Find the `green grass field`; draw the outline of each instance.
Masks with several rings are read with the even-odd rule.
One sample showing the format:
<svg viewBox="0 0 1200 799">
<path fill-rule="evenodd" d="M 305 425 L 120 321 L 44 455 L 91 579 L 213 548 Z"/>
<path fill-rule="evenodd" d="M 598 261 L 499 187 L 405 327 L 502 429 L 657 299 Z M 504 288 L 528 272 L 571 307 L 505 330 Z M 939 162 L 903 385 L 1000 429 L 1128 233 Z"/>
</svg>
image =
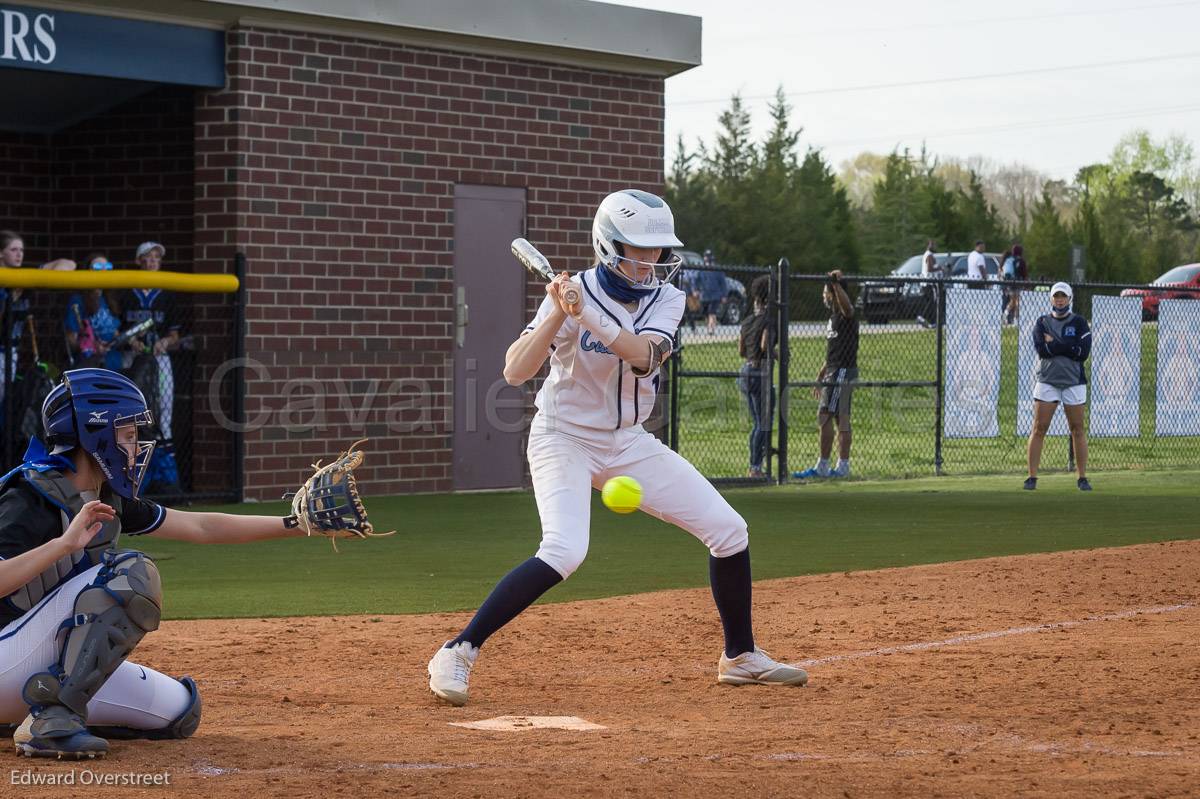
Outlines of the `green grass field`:
<svg viewBox="0 0 1200 799">
<path fill-rule="evenodd" d="M 1200 471 L 1174 472 L 1114 472 L 1095 475 L 1093 494 L 1078 493 L 1069 475 L 1047 475 L 1036 493 L 1020 491 L 1020 477 L 973 477 L 817 484 L 727 491 L 726 496 L 750 523 L 755 579 L 939 562 L 1022 553 L 1111 546 L 1200 537 L 1200 501 L 1195 490 Z M 378 530 L 396 527 L 400 532 L 391 538 L 343 543 L 337 555 L 324 540 L 299 539 L 238 546 L 200 546 L 146 538 L 124 540 L 156 557 L 163 572 L 167 618 L 241 617 L 431 612 L 475 608 L 501 575 L 535 551 L 539 537 L 536 508 L 531 493 L 507 493 L 373 498 L 368 502 Z M 593 494 L 591 554 L 579 572 L 549 593 L 545 601 L 562 601 L 707 585 L 706 550 L 688 534 L 644 515 L 619 516 L 604 509 Z M 283 503 L 219 507 L 226 512 L 284 514 Z"/>
<path fill-rule="evenodd" d="M 870 478 L 930 476 L 934 474 L 935 440 L 935 392 L 933 388 L 862 388 L 854 393 L 854 441 L 852 460 L 855 475 Z M 680 390 L 680 451 L 708 477 L 743 477 L 747 468 L 750 421 L 745 402 L 731 378 L 683 378 Z M 1200 462 L 1200 438 L 1155 438 L 1154 433 L 1155 376 L 1157 357 L 1157 326 L 1143 326 L 1141 370 L 1141 435 L 1137 438 L 1091 439 L 1090 465 L 1098 469 L 1185 468 Z M 1007 327 L 1002 330 L 1002 359 L 999 407 L 1000 436 L 989 439 L 944 440 L 943 448 L 945 474 L 1017 473 L 1024 468 L 1026 439 L 1016 435 L 1017 328 Z M 864 333 L 860 341 L 860 379 L 866 381 L 933 381 L 936 376 L 936 331 L 919 329 Z M 809 389 L 792 389 L 789 400 L 789 467 L 794 470 L 811 466 L 817 454 L 816 403 Z M 738 370 L 737 341 L 706 342 L 702 339 L 683 348 L 683 369 L 697 371 Z M 791 337 L 792 380 L 814 380 L 824 358 L 825 340 L 821 337 Z M 1062 467 L 1067 461 L 1067 438 L 1061 435 L 1046 442 L 1044 465 Z"/>
</svg>

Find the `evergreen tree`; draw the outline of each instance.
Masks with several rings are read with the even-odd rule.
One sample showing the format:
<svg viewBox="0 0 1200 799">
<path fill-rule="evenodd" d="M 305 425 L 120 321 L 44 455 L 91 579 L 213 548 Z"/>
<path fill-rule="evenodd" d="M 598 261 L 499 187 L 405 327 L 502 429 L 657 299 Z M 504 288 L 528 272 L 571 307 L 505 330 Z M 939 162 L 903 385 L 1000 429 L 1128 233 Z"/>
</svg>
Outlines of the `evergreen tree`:
<svg viewBox="0 0 1200 799">
<path fill-rule="evenodd" d="M 989 251 L 1000 252 L 1006 248 L 1011 237 L 1001 221 L 995 207 L 988 202 L 984 194 L 982 184 L 977 173 L 970 171 L 967 191 L 959 194 L 958 208 L 961 215 L 962 224 L 970 239 L 969 246 L 973 247 L 974 241 L 980 239 L 984 240 Z"/>
<path fill-rule="evenodd" d="M 1049 187 L 1043 187 L 1042 196 L 1034 205 L 1028 231 L 1022 239 L 1031 278 L 1040 275 L 1067 275 L 1069 270 L 1071 247 L 1071 237 L 1057 210 Z"/>
<path fill-rule="evenodd" d="M 922 187 L 927 205 L 927 214 L 930 221 L 929 237 L 934 239 L 939 249 L 943 251 L 966 251 L 972 247 L 974 239 L 959 210 L 959 193 L 949 188 L 942 179 L 931 169 L 926 176 Z"/>
<path fill-rule="evenodd" d="M 1084 247 L 1085 252 L 1086 280 L 1094 282 L 1121 281 L 1118 260 L 1110 250 L 1108 241 L 1103 232 L 1103 227 L 1096 201 L 1090 197 L 1085 196 L 1079 207 L 1079 211 L 1071 232 L 1072 240 Z M 1064 271 L 1057 274 L 1044 269 L 1039 271 L 1052 278 L 1067 280 L 1069 276 L 1069 261 L 1063 265 Z"/>
<path fill-rule="evenodd" d="M 886 162 L 882 179 L 875 184 L 872 194 L 872 209 L 865 214 L 863 241 L 864 261 L 868 270 L 877 272 L 889 270 L 922 248 L 931 225 L 926 216 L 914 163 L 906 150 L 904 154 L 893 152 Z"/>
<path fill-rule="evenodd" d="M 854 272 L 859 266 L 859 248 L 850 204 L 832 169 L 817 150 L 809 150 L 801 160 L 797 151 L 802 128 L 791 126 L 791 109 L 780 87 L 769 109 L 773 125 L 760 145 L 750 141 L 750 117 L 736 95 L 720 117 L 721 130 L 711 152 L 702 145 L 689 154 L 680 139 L 667 182 L 667 199 L 675 212 L 678 233 L 694 250 L 712 249 L 722 263 L 773 264 L 786 255 L 795 269 L 825 271 L 838 266 Z"/>
<path fill-rule="evenodd" d="M 767 264 L 787 255 L 796 272 L 819 273 L 837 266 L 850 271 L 885 272 L 922 250 L 930 237 L 945 251 L 968 251 L 976 239 L 983 239 L 992 251 L 1002 251 L 1016 234 L 1024 241 L 1032 275 L 1067 277 L 1072 243 L 1085 246 L 1088 280 L 1131 283 L 1148 281 L 1177 264 L 1200 259 L 1200 216 L 1190 199 L 1200 196 L 1200 182 L 1190 141 L 1178 136 L 1157 143 L 1141 130 L 1123 138 L 1107 162 L 1083 167 L 1071 184 L 1045 179 L 1031 170 L 1010 169 L 996 172 L 984 158 L 940 163 L 925 153 L 894 152 L 886 157 L 865 154 L 844 167 L 849 185 L 838 180 L 818 149 L 799 150 L 802 128 L 791 125 L 792 109 L 781 86 L 769 108 L 771 127 L 761 142 L 752 141 L 750 113 L 737 94 L 719 116 L 719 131 L 710 147 L 701 142 L 689 151 L 680 138 L 667 180 L 667 198 L 675 212 L 677 231 L 693 250 L 712 248 L 721 262 Z M 998 196 L 997 185 L 1005 190 L 1003 215 L 989 198 Z"/>
</svg>

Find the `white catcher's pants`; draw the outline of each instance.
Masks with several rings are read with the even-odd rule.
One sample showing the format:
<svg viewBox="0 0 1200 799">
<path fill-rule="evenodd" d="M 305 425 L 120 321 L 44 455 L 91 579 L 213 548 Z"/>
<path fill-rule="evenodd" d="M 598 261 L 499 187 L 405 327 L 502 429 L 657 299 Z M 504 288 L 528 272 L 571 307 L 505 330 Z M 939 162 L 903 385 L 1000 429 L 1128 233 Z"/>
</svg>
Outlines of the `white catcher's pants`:
<svg viewBox="0 0 1200 799">
<path fill-rule="evenodd" d="M 641 510 L 689 532 L 706 545 L 713 556 L 720 558 L 737 554 L 748 546 L 747 523 L 687 460 L 639 426 L 620 430 L 605 431 L 574 426 L 557 419 L 550 421 L 538 413 L 532 425 L 527 452 L 542 528 L 542 543 L 536 555 L 566 578 L 576 570 L 586 557 L 589 539 L 591 488 L 600 489 L 608 479 L 622 474 L 636 479 L 644 489 Z"/>
<path fill-rule="evenodd" d="M 22 697 L 22 690 L 29 676 L 45 670 L 56 661 L 59 653 L 55 641 L 61 623 L 72 616 L 76 597 L 95 577 L 101 566 L 96 566 L 66 582 L 25 614 L 0 630 L 0 723 L 20 724 L 30 712 Z M 88 723 L 105 726 L 122 726 L 147 730 L 164 728 L 180 716 L 190 703 L 188 691 L 180 682 L 155 670 L 126 661 L 120 665 L 88 705 Z"/>
</svg>

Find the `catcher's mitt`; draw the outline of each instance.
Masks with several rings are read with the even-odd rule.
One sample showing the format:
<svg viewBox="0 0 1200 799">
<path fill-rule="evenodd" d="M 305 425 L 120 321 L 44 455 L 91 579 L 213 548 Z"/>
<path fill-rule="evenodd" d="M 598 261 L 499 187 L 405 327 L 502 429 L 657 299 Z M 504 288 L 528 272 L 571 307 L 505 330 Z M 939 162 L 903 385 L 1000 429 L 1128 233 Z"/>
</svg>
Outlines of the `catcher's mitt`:
<svg viewBox="0 0 1200 799">
<path fill-rule="evenodd" d="M 309 536 L 316 534 L 328 537 L 337 552 L 336 539 L 349 537 L 366 538 L 392 535 L 395 531 L 383 533 L 375 532 L 369 520 L 358 490 L 353 472 L 363 461 L 364 453 L 356 448 L 368 440 L 364 439 L 355 443 L 328 465 L 322 466 L 320 461 L 313 464 L 315 472 L 298 491 L 284 495 L 284 499 L 292 498 L 292 515 L 284 518 L 285 528 L 301 528 Z"/>
</svg>

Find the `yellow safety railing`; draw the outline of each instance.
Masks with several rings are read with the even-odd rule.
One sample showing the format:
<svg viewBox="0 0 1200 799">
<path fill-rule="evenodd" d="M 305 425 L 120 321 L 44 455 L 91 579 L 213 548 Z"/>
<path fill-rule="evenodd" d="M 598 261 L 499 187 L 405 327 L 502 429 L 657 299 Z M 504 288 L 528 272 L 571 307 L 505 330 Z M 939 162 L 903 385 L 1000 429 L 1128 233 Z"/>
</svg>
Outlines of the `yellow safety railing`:
<svg viewBox="0 0 1200 799">
<path fill-rule="evenodd" d="M 0 268 L 0 287 L 30 289 L 157 289 L 194 293 L 235 293 L 239 288 L 237 276 L 226 274 L 196 274 L 165 271 L 135 270 L 120 270 L 102 271 L 90 270 L 62 271 L 26 268 Z"/>
</svg>

